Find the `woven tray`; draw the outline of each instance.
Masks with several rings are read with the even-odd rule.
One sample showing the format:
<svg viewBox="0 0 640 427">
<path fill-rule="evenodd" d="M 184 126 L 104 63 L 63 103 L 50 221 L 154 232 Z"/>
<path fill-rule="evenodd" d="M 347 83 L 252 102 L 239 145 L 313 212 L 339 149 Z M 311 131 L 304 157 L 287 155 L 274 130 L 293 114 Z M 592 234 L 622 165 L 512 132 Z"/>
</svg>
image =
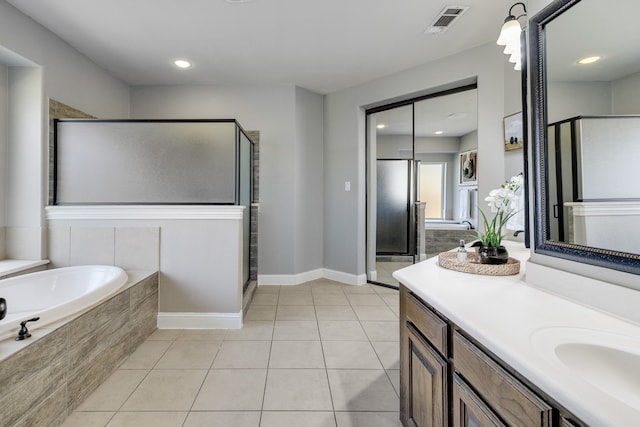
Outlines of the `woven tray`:
<svg viewBox="0 0 640 427">
<path fill-rule="evenodd" d="M 479 263 L 477 255 L 471 252 L 467 254 L 467 261 L 463 262 L 457 262 L 457 252 L 443 252 L 438 255 L 439 261 L 439 265 L 444 268 L 461 272 L 473 274 L 497 276 L 505 276 L 518 274 L 520 270 L 520 262 L 516 259 L 509 257 L 507 263 L 498 265 L 484 264 Z"/>
</svg>

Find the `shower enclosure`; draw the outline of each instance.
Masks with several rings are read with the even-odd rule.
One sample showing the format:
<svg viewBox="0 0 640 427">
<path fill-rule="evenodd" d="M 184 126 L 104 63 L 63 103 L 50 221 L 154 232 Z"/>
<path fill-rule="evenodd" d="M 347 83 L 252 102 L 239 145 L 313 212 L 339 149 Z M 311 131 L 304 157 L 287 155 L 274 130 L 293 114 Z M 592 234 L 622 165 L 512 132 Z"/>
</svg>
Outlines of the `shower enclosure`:
<svg viewBox="0 0 640 427">
<path fill-rule="evenodd" d="M 124 120 L 58 119 L 55 123 L 51 204 L 63 206 L 96 205 L 233 205 L 245 207 L 242 219 L 242 281 L 246 286 L 250 277 L 250 255 L 250 215 L 253 196 L 253 143 L 239 124 L 234 120 Z"/>
</svg>

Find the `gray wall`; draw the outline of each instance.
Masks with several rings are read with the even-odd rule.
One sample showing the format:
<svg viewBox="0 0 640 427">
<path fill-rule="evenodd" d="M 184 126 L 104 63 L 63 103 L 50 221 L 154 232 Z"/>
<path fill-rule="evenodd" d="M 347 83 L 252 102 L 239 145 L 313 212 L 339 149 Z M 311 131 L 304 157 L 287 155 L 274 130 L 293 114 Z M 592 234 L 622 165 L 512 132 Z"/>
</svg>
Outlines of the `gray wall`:
<svg viewBox="0 0 640 427">
<path fill-rule="evenodd" d="M 11 101 L 9 112 L 4 114 L 4 118 L 10 125 L 6 160 L 9 164 L 5 197 L 0 199 L 0 210 L 5 210 L 6 232 L 6 255 L 13 258 L 38 259 L 45 256 L 43 225 L 44 208 L 47 198 L 48 172 L 46 166 L 48 157 L 46 139 L 48 132 L 48 122 L 45 113 L 49 97 L 102 118 L 127 118 L 129 107 L 129 96 L 128 87 L 110 75 L 53 34 L 2 0 L 0 4 L 0 37 L 3 52 L 16 61 L 10 67 L 7 86 Z"/>
<path fill-rule="evenodd" d="M 155 118 L 236 118 L 245 130 L 260 130 L 260 196 L 259 237 L 260 247 L 258 264 L 260 275 L 290 275 L 302 273 L 301 267 L 313 265 L 321 266 L 322 258 L 314 258 L 322 249 L 322 233 L 317 214 L 306 216 L 310 211 L 318 210 L 317 206 L 322 204 L 322 160 L 319 154 L 322 141 L 322 96 L 299 89 L 292 85 L 229 85 L 225 86 L 148 86 L 131 88 L 131 117 L 136 119 Z M 305 194 L 302 200 L 298 201 L 296 195 Z M 305 167 L 313 158 L 317 163 Z M 302 242 L 303 236 L 308 236 L 310 240 Z M 303 182 L 299 192 L 295 188 Z"/>
<path fill-rule="evenodd" d="M 580 115 L 606 115 L 612 113 L 612 87 L 610 83 L 606 82 L 553 82 L 548 85 L 548 122 L 551 123 Z"/>
<path fill-rule="evenodd" d="M 630 114 L 640 114 L 640 72 L 615 81 L 613 83 L 613 92 L 612 96 L 613 100 L 613 114 L 619 115 Z"/>
<path fill-rule="evenodd" d="M 5 242 L 6 208 L 3 201 L 6 200 L 6 189 L 8 177 L 8 96 L 8 68 L 4 64 L 0 64 L 0 259 L 4 259 L 6 246 Z"/>
<path fill-rule="evenodd" d="M 324 267 L 362 277 L 365 273 L 365 143 L 364 108 L 375 104 L 379 105 L 392 98 L 396 99 L 404 94 L 409 98 L 430 89 L 434 92 L 461 81 L 468 82 L 477 76 L 479 113 L 478 122 L 479 151 L 485 160 L 479 163 L 480 191 L 483 195 L 504 180 L 504 150 L 502 145 L 494 142 L 502 140 L 502 120 L 504 113 L 503 52 L 493 42 L 474 49 L 360 85 L 327 95 L 325 101 L 325 136 L 324 155 L 325 167 L 324 180 Z M 358 191 L 344 192 L 344 182 L 348 180 L 352 182 L 352 188 Z"/>
<path fill-rule="evenodd" d="M 294 168 L 295 234 L 294 271 L 297 274 L 323 268 L 323 255 L 322 251 L 323 243 L 323 202 L 322 198 L 323 190 L 323 117 L 324 97 L 296 86 L 295 90 L 296 100 L 296 134 Z"/>
</svg>

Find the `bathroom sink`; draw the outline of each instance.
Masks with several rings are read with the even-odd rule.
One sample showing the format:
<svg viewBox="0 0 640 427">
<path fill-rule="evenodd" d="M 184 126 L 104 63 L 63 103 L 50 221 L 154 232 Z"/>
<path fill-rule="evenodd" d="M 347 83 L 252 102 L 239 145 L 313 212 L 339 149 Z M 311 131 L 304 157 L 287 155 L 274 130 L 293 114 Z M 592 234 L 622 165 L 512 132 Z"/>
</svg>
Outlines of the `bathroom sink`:
<svg viewBox="0 0 640 427">
<path fill-rule="evenodd" d="M 531 337 L 532 343 L 539 355 L 558 368 L 565 370 L 573 376 L 578 377 L 613 398 L 633 408 L 640 409 L 640 336 L 623 335 L 605 331 L 579 328 L 549 328 L 536 331 Z"/>
</svg>

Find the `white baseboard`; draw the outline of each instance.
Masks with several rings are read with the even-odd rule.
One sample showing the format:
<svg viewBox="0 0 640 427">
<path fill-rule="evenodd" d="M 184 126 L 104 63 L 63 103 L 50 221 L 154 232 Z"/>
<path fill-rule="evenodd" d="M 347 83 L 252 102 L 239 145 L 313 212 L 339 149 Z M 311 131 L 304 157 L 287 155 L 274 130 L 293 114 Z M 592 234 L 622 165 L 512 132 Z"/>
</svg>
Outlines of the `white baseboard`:
<svg viewBox="0 0 640 427">
<path fill-rule="evenodd" d="M 298 285 L 313 280 L 323 278 L 323 269 L 317 269 L 306 272 L 293 275 L 258 275 L 258 286 L 265 285 L 283 285 L 287 286 L 294 285 Z"/>
<path fill-rule="evenodd" d="M 366 284 L 367 282 L 366 274 L 356 275 L 350 274 L 329 269 L 324 269 L 324 277 L 328 279 L 351 285 L 357 285 L 357 286 Z"/>
<path fill-rule="evenodd" d="M 362 285 L 366 283 L 366 274 L 359 275 L 359 276 L 328 269 L 317 269 L 306 272 L 293 275 L 258 275 L 258 286 L 271 285 L 280 285 L 287 286 L 298 285 L 306 282 L 323 278 L 340 282 L 345 284 L 356 285 Z"/>
<path fill-rule="evenodd" d="M 238 329 L 242 328 L 242 313 L 192 313 L 158 312 L 158 329 Z"/>
</svg>

